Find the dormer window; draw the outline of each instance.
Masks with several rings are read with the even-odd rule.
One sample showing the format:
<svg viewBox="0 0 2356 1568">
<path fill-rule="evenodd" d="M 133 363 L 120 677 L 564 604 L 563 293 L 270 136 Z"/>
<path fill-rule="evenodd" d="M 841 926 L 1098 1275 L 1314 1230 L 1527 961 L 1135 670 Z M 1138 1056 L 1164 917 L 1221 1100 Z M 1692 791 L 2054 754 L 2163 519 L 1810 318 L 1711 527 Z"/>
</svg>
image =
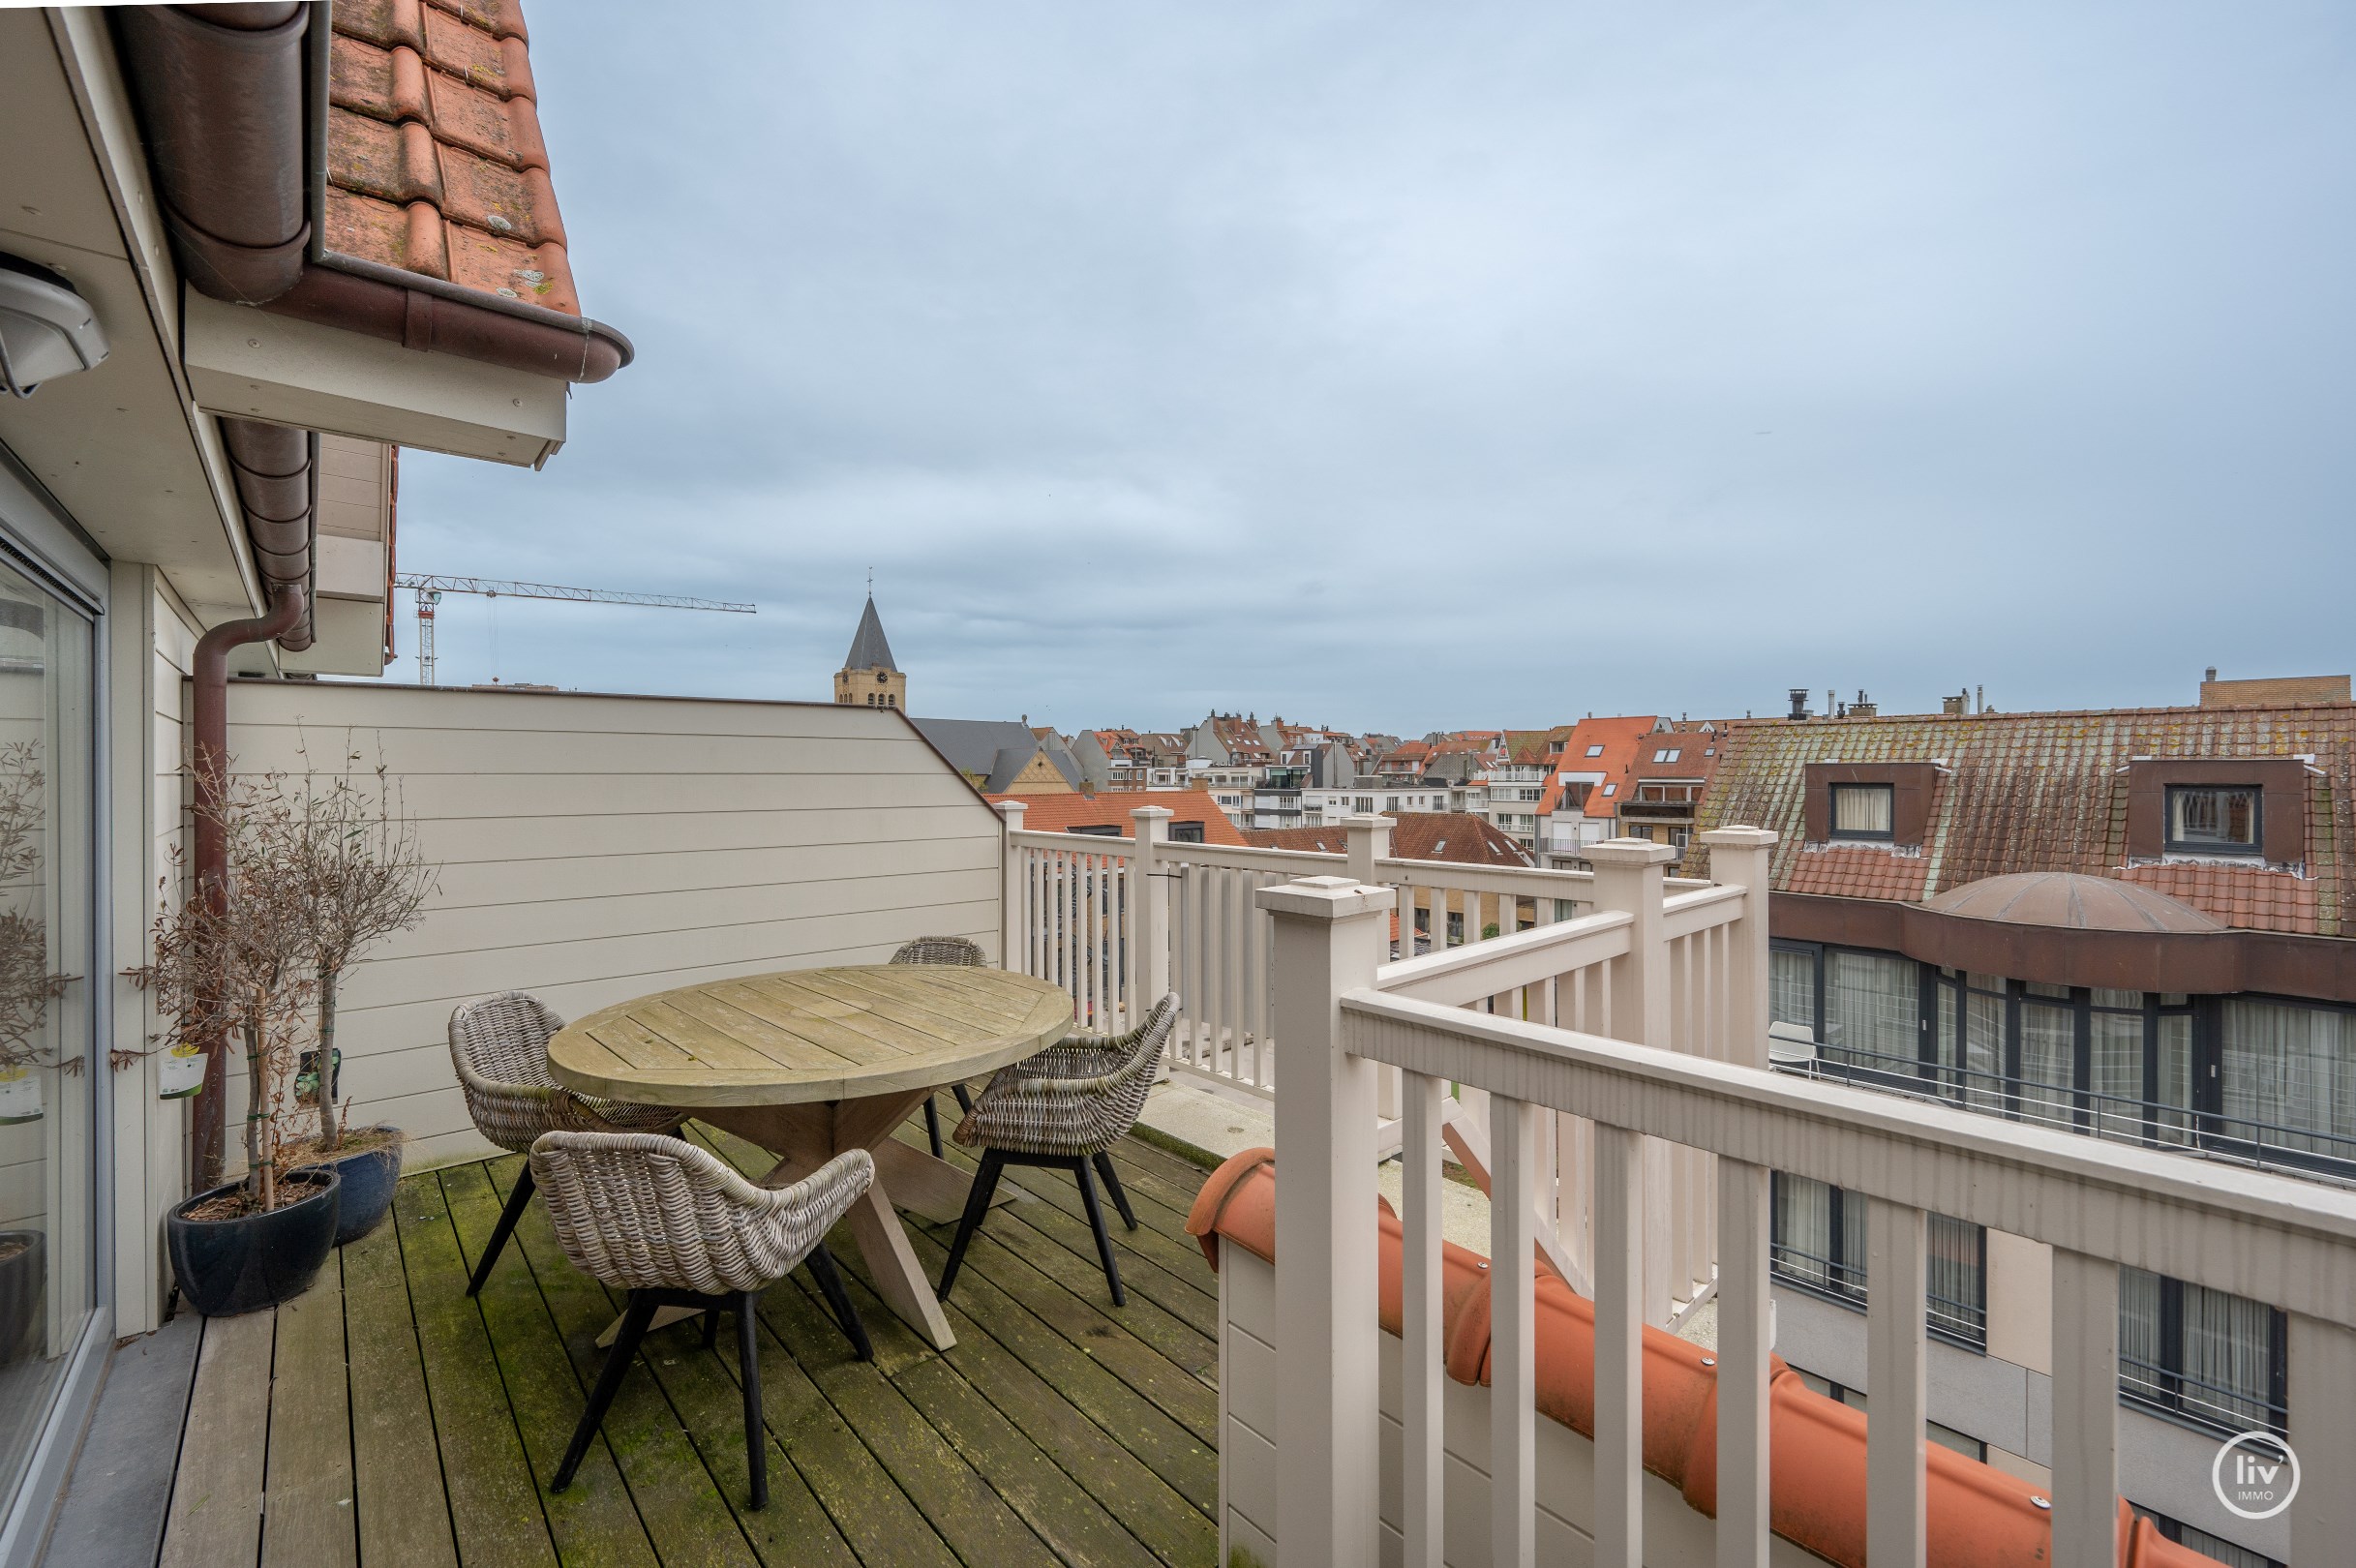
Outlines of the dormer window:
<svg viewBox="0 0 2356 1568">
<path fill-rule="evenodd" d="M 2166 788 L 2165 849 L 2171 853 L 2234 856 L 2259 855 L 2262 841 L 2262 794 L 2256 785 L 2172 785 Z"/>
<path fill-rule="evenodd" d="M 1890 842 L 1894 835 L 1894 787 L 1885 783 L 1838 783 L 1830 785 L 1830 838 L 1838 840 Z"/>
</svg>

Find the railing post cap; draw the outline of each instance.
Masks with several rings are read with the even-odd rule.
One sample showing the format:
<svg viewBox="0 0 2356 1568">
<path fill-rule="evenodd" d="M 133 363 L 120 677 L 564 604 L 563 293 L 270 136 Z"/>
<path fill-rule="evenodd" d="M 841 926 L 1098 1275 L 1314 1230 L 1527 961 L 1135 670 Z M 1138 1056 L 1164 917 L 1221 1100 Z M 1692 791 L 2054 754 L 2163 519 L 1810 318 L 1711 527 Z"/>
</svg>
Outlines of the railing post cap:
<svg viewBox="0 0 2356 1568">
<path fill-rule="evenodd" d="M 1334 921 L 1386 913 L 1396 908 L 1396 894 L 1391 888 L 1366 885 L 1344 876 L 1317 876 L 1261 889 L 1255 893 L 1255 905 L 1273 915 Z"/>
<path fill-rule="evenodd" d="M 1171 819 L 1176 814 L 1169 808 L 1151 804 L 1134 808 L 1130 813 L 1133 819 L 1143 819 L 1151 818 Z"/>
<path fill-rule="evenodd" d="M 1585 847 L 1581 854 L 1592 863 L 1599 865 L 1641 867 L 1667 863 L 1680 858 L 1675 846 L 1643 839 L 1622 837 L 1604 840 Z"/>
<path fill-rule="evenodd" d="M 1779 842 L 1779 835 L 1773 830 L 1746 826 L 1729 826 L 1708 830 L 1698 835 L 1701 843 L 1715 847 L 1767 849 Z"/>
<path fill-rule="evenodd" d="M 1360 828 L 1391 828 L 1397 825 L 1396 819 L 1379 813 L 1362 813 L 1344 816 L 1341 823 L 1345 829 Z"/>
<path fill-rule="evenodd" d="M 1022 816 L 1028 809 L 1027 803 L 1017 799 L 1008 799 L 992 802 L 994 809 L 1011 822 L 1018 824 Z"/>
</svg>

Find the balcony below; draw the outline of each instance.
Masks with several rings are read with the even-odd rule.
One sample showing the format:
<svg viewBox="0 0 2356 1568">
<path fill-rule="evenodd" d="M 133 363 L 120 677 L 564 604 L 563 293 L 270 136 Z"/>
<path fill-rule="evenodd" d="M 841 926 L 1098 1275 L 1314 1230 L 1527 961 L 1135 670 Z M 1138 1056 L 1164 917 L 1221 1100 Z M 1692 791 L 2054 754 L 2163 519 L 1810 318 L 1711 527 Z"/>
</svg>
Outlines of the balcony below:
<svg viewBox="0 0 2356 1568">
<path fill-rule="evenodd" d="M 465 1296 L 467 1276 L 522 1161 L 457 1164 L 405 1179 L 387 1223 L 332 1257 L 311 1293 L 273 1313 L 179 1321 L 117 1356 L 159 1346 L 108 1392 L 173 1414 L 134 1451 L 86 1475 L 108 1429 L 137 1426 L 134 1405 L 103 1406 L 46 1560 L 54 1568 L 157 1561 L 170 1568 L 236 1562 L 400 1568 L 463 1563 L 960 1564 L 1211 1564 L 1217 1552 L 1217 1283 L 1183 1222 L 1204 1174 L 1197 1167 L 1132 1137 L 1114 1152 L 1141 1227 L 1113 1230 L 1130 1305 L 1111 1309 L 1075 1189 L 1054 1172 L 1009 1172 L 1020 1190 L 983 1227 L 949 1310 L 958 1345 L 934 1352 L 866 1288 L 855 1245 L 834 1248 L 877 1349 L 873 1368 L 856 1362 L 803 1272 L 767 1292 L 763 1366 L 771 1502 L 749 1510 L 732 1331 L 708 1352 L 693 1319 L 650 1335 L 579 1476 L 563 1494 L 546 1488 L 604 1354 L 593 1343 L 620 1303 L 566 1261 L 535 1201 L 478 1300 Z M 951 1231 L 907 1219 L 926 1270 L 937 1275 Z M 711 1145 L 757 1174 L 770 1161 L 722 1136 Z"/>
</svg>

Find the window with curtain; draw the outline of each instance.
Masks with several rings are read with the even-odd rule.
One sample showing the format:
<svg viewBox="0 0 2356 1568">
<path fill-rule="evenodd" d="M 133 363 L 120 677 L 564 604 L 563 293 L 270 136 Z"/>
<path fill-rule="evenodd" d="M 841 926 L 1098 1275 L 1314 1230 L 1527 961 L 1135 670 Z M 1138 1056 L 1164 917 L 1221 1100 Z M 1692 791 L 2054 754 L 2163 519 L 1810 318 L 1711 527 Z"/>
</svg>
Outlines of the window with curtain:
<svg viewBox="0 0 2356 1568">
<path fill-rule="evenodd" d="M 1770 1021 L 1803 1025 L 1814 1035 L 1818 1026 L 1816 954 L 1815 950 L 1777 948 L 1770 949 Z"/>
<path fill-rule="evenodd" d="M 2166 817 L 2165 849 L 2176 852 L 2254 855 L 2261 844 L 2261 791 L 2255 786 L 2169 786 L 2166 791 Z"/>
<path fill-rule="evenodd" d="M 2072 1006 L 2025 995 L 2019 1007 L 2020 1114 L 2024 1119 L 2067 1127 L 2071 1123 L 2075 1048 L 2076 1011 Z"/>
<path fill-rule="evenodd" d="M 2356 1010 L 2238 997 L 2225 1000 L 2220 1009 L 2220 1104 L 2225 1136 L 2256 1143 L 2265 1151 L 2286 1150 L 2356 1162 Z"/>
<path fill-rule="evenodd" d="M 2090 994 L 2090 1112 L 2093 1131 L 2101 1135 L 2140 1139 L 2144 1132 L 2146 1013 L 2144 993 L 2094 987 Z"/>
<path fill-rule="evenodd" d="M 1859 1306 L 1866 1301 L 1868 1282 L 1866 1226 L 1868 1198 L 1818 1181 L 1777 1172 L 1771 1182 L 1771 1270 L 1784 1280 Z M 1928 1217 L 1926 1247 L 1926 1327 L 1941 1338 L 1984 1351 L 1986 1335 L 1985 1228 L 1935 1212 Z"/>
<path fill-rule="evenodd" d="M 1887 954 L 1829 950 L 1825 954 L 1824 1040 L 1827 1058 L 1888 1070 L 1911 1070 L 1918 1057 L 1920 1017 L 1919 967 L 1914 960 Z"/>
<path fill-rule="evenodd" d="M 1830 787 L 1830 837 L 1840 839 L 1889 840 L 1893 834 L 1893 786 L 1887 784 L 1835 784 Z"/>
<path fill-rule="evenodd" d="M 2286 1430 L 2283 1350 L 2286 1323 L 2281 1313 L 2268 1305 L 2124 1265 L 2120 1271 L 2120 1373 L 2122 1396 L 2229 1432 L 2265 1429 L 2280 1432 Z"/>
</svg>

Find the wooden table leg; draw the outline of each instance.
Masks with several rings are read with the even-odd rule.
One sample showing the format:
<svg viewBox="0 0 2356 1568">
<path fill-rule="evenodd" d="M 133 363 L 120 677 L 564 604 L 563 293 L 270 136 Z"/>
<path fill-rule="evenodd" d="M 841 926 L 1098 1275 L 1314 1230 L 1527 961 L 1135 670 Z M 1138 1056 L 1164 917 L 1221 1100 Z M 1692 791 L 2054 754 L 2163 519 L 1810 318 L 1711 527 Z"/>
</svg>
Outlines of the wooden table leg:
<svg viewBox="0 0 2356 1568">
<path fill-rule="evenodd" d="M 846 1215 L 875 1290 L 899 1316 L 939 1350 L 951 1349 L 957 1341 L 892 1205 L 900 1196 L 891 1182 L 904 1168 L 891 1133 L 924 1097 L 921 1091 L 827 1105 L 785 1105 L 716 1108 L 698 1111 L 699 1118 L 742 1136 L 780 1156 L 777 1164 L 761 1184 L 775 1188 L 801 1179 L 843 1149 L 866 1148 L 877 1160 L 877 1179 Z M 943 1182 L 919 1166 L 913 1179 L 925 1192 L 924 1214 L 943 1191 Z M 922 1152 L 906 1149 L 920 1161 L 939 1164 L 951 1182 L 963 1181 L 963 1174 Z M 949 1217 L 953 1219 L 963 1206 L 960 1194 Z"/>
</svg>

